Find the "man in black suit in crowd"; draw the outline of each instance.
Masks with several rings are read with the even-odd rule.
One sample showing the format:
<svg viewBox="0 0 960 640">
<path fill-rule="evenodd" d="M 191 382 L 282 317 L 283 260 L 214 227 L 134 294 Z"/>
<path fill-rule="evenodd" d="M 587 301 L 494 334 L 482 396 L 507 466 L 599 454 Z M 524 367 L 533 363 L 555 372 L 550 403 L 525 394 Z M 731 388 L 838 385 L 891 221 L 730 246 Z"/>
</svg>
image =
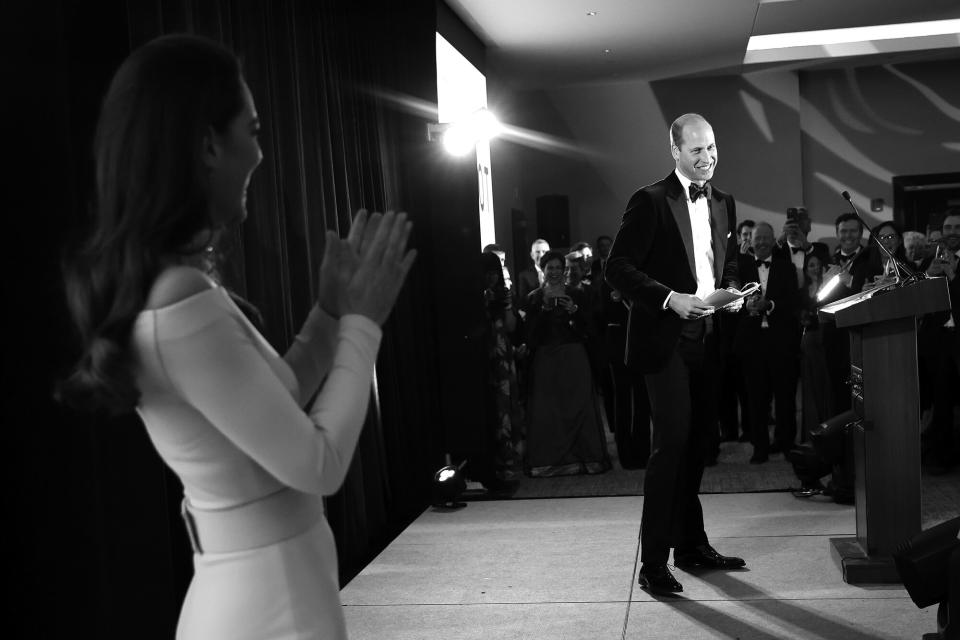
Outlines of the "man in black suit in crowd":
<svg viewBox="0 0 960 640">
<path fill-rule="evenodd" d="M 799 294 L 796 271 L 787 256 L 773 256 L 774 234 L 772 226 L 765 222 L 758 222 L 752 234 L 753 255 L 740 254 L 739 274 L 744 281 L 759 282 L 762 287 L 757 294 L 747 299 L 739 315 L 734 350 L 740 358 L 747 389 L 751 415 L 753 454 L 749 462 L 756 464 L 766 462 L 771 452 L 767 423 L 771 396 L 775 403 L 774 452 L 786 453 L 792 446 L 796 435 L 796 390 L 799 373 L 800 326 L 799 319 Z"/>
<path fill-rule="evenodd" d="M 816 255 L 824 266 L 830 263 L 830 254 L 828 246 L 821 242 L 812 242 L 807 239 L 811 228 L 809 216 L 805 208 L 801 207 L 797 208 L 792 207 L 787 209 L 787 218 L 783 228 L 783 240 L 777 243 L 773 251 L 774 257 L 784 257 L 791 261 L 796 268 L 798 281 L 798 287 L 802 285 L 805 260 L 808 255 Z"/>
<path fill-rule="evenodd" d="M 645 469 L 650 453 L 650 406 L 643 375 L 630 370 L 623 362 L 627 339 L 628 311 L 620 293 L 612 288 L 605 280 L 601 280 L 599 301 L 604 325 L 603 340 L 605 359 L 605 368 L 600 380 L 604 395 L 604 404 L 610 428 L 614 433 L 619 462 L 623 469 Z"/>
<path fill-rule="evenodd" d="M 684 114 L 670 126 L 670 148 L 677 168 L 663 179 L 636 192 L 628 203 L 606 267 L 605 278 L 631 304 L 625 360 L 629 368 L 644 373 L 653 416 L 652 452 L 647 464 L 641 530 L 642 564 L 638 581 L 643 588 L 655 593 L 675 593 L 683 590 L 666 565 L 672 547 L 677 568 L 733 569 L 745 566 L 744 559 L 722 556 L 708 544 L 698 492 L 703 473 L 705 451 L 717 437 L 717 380 L 721 362 L 713 308 L 702 300 L 720 285 L 740 286 L 737 271 L 738 249 L 734 198 L 709 184 L 717 162 L 717 149 L 711 125 L 699 114 Z"/>
<path fill-rule="evenodd" d="M 841 214 L 835 221 L 836 234 L 838 245 L 830 260 L 831 266 L 824 275 L 824 282 L 828 282 L 834 275 L 839 274 L 839 283 L 824 300 L 824 304 L 861 292 L 867 279 L 882 273 L 870 259 L 869 252 L 861 244 L 864 230 L 859 218 L 853 212 Z"/>
<path fill-rule="evenodd" d="M 531 245 L 530 258 L 531 256 L 532 266 L 521 270 L 517 275 L 515 308 L 520 310 L 526 302 L 526 298 L 530 292 L 540 287 L 543 281 L 543 274 L 540 268 L 539 263 L 540 258 L 551 249 L 549 243 L 545 239 L 538 238 Z"/>
<path fill-rule="evenodd" d="M 840 280 L 824 297 L 820 302 L 826 304 L 861 292 L 866 281 L 882 272 L 882 267 L 870 258 L 870 253 L 861 244 L 864 228 L 855 213 L 844 213 L 836 218 L 835 225 L 838 246 L 832 257 L 830 268 L 825 272 L 823 280 L 828 286 L 835 275 Z M 834 415 L 849 410 L 851 405 L 850 390 L 846 383 L 850 374 L 850 355 L 849 334 L 846 329 L 838 329 L 832 321 L 821 323 L 822 336 L 834 402 Z"/>
<path fill-rule="evenodd" d="M 603 273 L 613 240 L 608 235 L 602 235 L 597 237 L 595 244 L 595 253 L 591 267 L 591 278 L 594 283 L 601 281 L 603 277 Z"/>
<path fill-rule="evenodd" d="M 960 207 L 952 207 L 946 211 L 942 225 L 942 235 L 936 255 L 929 263 L 926 273 L 928 277 L 941 277 L 947 280 L 951 310 L 923 317 L 922 330 L 933 349 L 931 355 L 933 391 L 933 419 L 929 427 L 922 435 L 922 461 L 927 471 L 936 474 L 944 473 L 960 462 L 960 444 L 954 422 L 954 410 L 958 397 L 957 390 L 960 386 Z"/>
</svg>

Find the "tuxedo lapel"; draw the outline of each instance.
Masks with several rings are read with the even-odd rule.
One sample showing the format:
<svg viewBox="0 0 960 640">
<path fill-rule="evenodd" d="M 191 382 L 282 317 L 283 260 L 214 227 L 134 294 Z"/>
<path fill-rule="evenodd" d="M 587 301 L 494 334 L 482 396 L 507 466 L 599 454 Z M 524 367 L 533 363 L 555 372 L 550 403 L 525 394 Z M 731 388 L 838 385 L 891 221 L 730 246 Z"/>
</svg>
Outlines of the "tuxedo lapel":
<svg viewBox="0 0 960 640">
<path fill-rule="evenodd" d="M 728 244 L 728 238 L 730 230 L 728 226 L 728 214 L 725 201 L 714 196 L 708 200 L 710 215 L 712 235 L 713 263 L 715 278 L 715 286 L 719 287 L 723 276 L 724 266 L 726 258 L 725 254 Z"/>
<path fill-rule="evenodd" d="M 666 195 L 666 199 L 675 221 L 684 245 L 688 265 L 692 276 L 696 279 L 696 267 L 694 259 L 694 249 L 690 217 L 686 199 L 679 180 L 672 172 L 670 176 L 669 188 Z"/>
</svg>

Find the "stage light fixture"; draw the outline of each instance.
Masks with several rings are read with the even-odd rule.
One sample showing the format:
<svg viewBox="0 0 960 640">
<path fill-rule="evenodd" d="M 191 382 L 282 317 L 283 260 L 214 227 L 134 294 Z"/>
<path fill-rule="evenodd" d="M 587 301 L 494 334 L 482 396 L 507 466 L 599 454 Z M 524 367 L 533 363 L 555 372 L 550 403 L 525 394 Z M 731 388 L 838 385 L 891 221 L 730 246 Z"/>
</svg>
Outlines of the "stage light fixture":
<svg viewBox="0 0 960 640">
<path fill-rule="evenodd" d="M 451 154 L 457 156 L 462 156 L 475 149 L 478 142 L 495 138 L 503 132 L 503 126 L 492 112 L 484 108 L 479 109 L 463 119 L 452 123 L 428 123 L 427 132 L 429 141 L 442 140 L 445 149 Z"/>
<path fill-rule="evenodd" d="M 841 274 L 837 273 L 825 283 L 821 287 L 817 294 L 817 298 L 818 302 L 823 301 L 836 287 L 839 283 Z"/>
<path fill-rule="evenodd" d="M 433 480 L 433 506 L 439 508 L 457 509 L 465 507 L 467 503 L 456 501 L 466 489 L 466 483 L 461 469 L 466 464 L 466 460 L 458 466 L 451 465 L 448 457 L 448 464 L 438 470 L 435 474 Z"/>
</svg>

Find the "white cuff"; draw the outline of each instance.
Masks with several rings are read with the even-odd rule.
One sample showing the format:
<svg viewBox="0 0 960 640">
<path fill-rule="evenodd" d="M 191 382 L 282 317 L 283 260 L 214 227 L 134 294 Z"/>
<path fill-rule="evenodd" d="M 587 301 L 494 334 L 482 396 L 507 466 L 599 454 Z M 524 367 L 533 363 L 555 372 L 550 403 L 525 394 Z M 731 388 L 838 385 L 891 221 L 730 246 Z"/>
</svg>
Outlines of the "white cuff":
<svg viewBox="0 0 960 640">
<path fill-rule="evenodd" d="M 671 290 L 668 294 L 664 301 L 662 305 L 662 309 L 665 310 L 668 308 L 668 303 L 672 296 L 675 292 Z"/>
</svg>

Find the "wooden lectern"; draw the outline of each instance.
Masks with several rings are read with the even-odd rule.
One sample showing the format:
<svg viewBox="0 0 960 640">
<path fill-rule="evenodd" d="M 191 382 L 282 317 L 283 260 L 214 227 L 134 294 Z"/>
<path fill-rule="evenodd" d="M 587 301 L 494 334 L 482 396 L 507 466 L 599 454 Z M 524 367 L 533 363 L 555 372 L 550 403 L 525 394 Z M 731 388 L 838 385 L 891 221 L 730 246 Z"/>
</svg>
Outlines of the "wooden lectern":
<svg viewBox="0 0 960 640">
<path fill-rule="evenodd" d="M 848 297 L 825 306 L 820 311 L 821 320 L 833 321 L 838 328 L 848 328 L 850 336 L 852 409 L 857 418 L 854 428 L 856 538 L 831 538 L 832 554 L 841 568 L 845 582 L 853 584 L 901 582 L 891 557 L 897 545 L 921 531 L 920 442 L 920 421 L 916 329 L 918 316 L 951 308 L 946 278 L 929 278 L 898 287 L 881 288 Z"/>
</svg>

